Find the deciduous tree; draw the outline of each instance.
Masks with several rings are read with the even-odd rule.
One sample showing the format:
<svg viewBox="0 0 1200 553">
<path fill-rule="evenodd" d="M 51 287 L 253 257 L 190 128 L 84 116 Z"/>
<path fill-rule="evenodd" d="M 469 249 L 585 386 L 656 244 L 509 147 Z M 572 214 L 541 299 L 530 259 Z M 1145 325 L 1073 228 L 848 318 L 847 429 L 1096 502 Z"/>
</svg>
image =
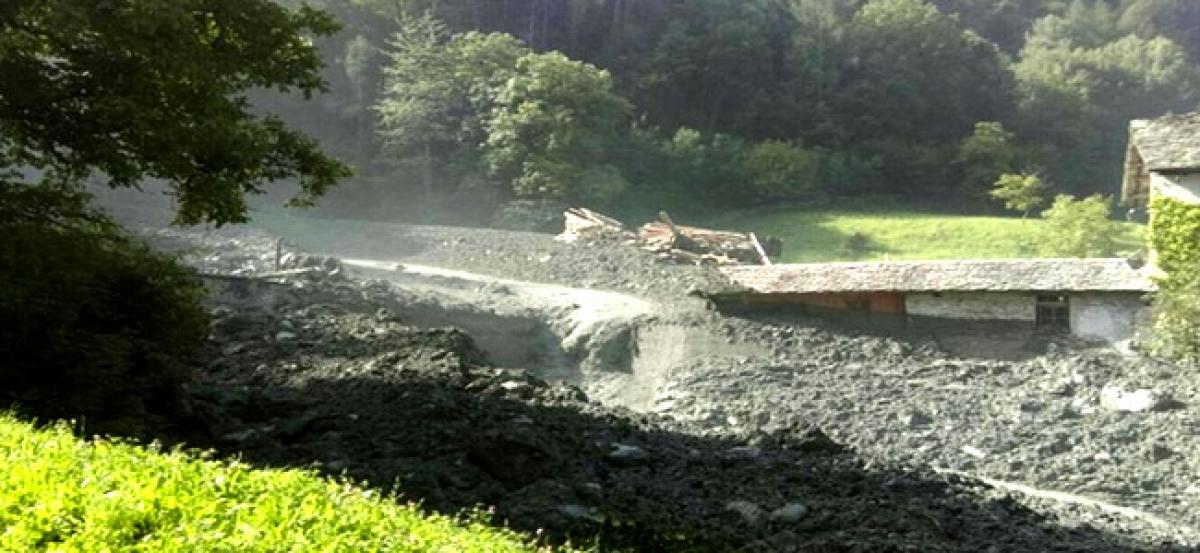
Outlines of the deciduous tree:
<svg viewBox="0 0 1200 553">
<path fill-rule="evenodd" d="M 244 221 L 246 214 L 245 194 L 260 192 L 267 182 L 298 177 L 301 190 L 292 203 L 308 204 L 349 172 L 345 166 L 323 154 L 314 141 L 287 128 L 279 118 L 253 114 L 245 95 L 253 88 L 269 88 L 309 95 L 322 91 L 321 62 L 310 41 L 310 36 L 331 34 L 337 27 L 325 13 L 307 8 L 289 10 L 267 0 L 6 0 L 0 8 L 0 165 L 39 169 L 64 182 L 76 182 L 96 171 L 113 187 L 135 187 L 146 177 L 166 180 L 177 199 L 177 220 L 182 223 Z"/>
<path fill-rule="evenodd" d="M 1026 218 L 1032 209 L 1044 203 L 1043 195 L 1045 188 L 1041 179 L 1035 174 L 1016 174 L 1008 173 L 1000 176 L 990 194 L 994 198 L 1004 202 L 1006 208 L 1022 212 L 1022 218 Z"/>
</svg>

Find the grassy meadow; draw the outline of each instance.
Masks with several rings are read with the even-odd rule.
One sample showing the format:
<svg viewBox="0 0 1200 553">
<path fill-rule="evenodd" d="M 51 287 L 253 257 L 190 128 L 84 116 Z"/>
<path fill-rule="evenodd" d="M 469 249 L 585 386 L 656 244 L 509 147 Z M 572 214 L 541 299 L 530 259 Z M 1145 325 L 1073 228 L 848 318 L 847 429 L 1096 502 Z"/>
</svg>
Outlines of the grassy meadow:
<svg viewBox="0 0 1200 553">
<path fill-rule="evenodd" d="M 980 259 L 1037 257 L 1036 239 L 1042 231 L 1043 222 L 1034 216 L 1024 220 L 1018 217 L 966 216 L 887 206 L 867 206 L 853 209 L 794 209 L 748 210 L 715 215 L 694 223 L 715 228 L 756 232 L 760 237 L 768 235 L 779 237 L 783 242 L 782 262 L 799 263 L 857 260 Z M 1142 248 L 1144 224 L 1119 223 L 1123 229 L 1121 244 L 1122 253 L 1134 253 Z M 859 232 L 867 238 L 854 248 L 850 237 Z"/>
<path fill-rule="evenodd" d="M 424 513 L 416 507 L 343 482 L 324 479 L 304 470 L 253 469 L 243 464 L 208 460 L 178 452 L 166 452 L 105 440 L 87 442 L 74 437 L 64 424 L 39 430 L 8 415 L 0 414 L 0 543 L 0 551 L 15 553 L 51 551 L 237 552 L 278 551 L 365 552 L 512 552 L 537 550 L 528 537 L 489 526 L 482 520 L 458 520 Z"/>
</svg>

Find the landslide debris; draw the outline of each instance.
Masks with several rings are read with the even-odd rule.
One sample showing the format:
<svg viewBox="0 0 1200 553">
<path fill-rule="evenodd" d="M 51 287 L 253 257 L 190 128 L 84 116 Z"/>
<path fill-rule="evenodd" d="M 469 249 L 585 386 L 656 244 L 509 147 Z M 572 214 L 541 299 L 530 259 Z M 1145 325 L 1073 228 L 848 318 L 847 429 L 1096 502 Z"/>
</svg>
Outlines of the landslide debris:
<svg viewBox="0 0 1200 553">
<path fill-rule="evenodd" d="M 922 469 L 903 470 L 869 461 L 829 437 L 811 420 L 776 421 L 772 428 L 730 425 L 717 429 L 662 415 L 643 414 L 590 402 L 578 388 L 545 382 L 524 369 L 493 367 L 471 338 L 457 329 L 416 328 L 406 323 L 402 291 L 392 283 L 352 281 L 335 260 L 293 254 L 286 265 L 318 269 L 276 278 L 274 283 L 217 279 L 208 355 L 191 390 L 194 445 L 210 444 L 255 464 L 315 466 L 329 474 L 347 474 L 447 513 L 479 505 L 493 506 L 499 518 L 522 530 L 542 529 L 553 538 L 600 536 L 601 544 L 646 550 L 847 551 L 1119 551 L 1168 549 L 1141 536 L 1110 534 L 1075 518 L 1035 513 L 994 488 L 966 479 Z M 252 234 L 227 238 L 218 233 L 205 236 L 190 258 L 206 270 L 247 275 L 273 270 L 272 240 Z"/>
</svg>

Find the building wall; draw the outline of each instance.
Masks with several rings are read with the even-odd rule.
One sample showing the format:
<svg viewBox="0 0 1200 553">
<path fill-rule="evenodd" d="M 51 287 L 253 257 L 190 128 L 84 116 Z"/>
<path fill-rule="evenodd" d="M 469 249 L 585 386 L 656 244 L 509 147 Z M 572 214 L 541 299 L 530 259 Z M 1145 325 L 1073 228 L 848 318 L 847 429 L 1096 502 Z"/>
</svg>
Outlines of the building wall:
<svg viewBox="0 0 1200 553">
<path fill-rule="evenodd" d="M 917 328 L 936 329 L 939 335 L 953 332 L 967 336 L 990 336 L 1002 331 L 1016 340 L 1038 335 L 1036 324 L 1037 294 L 1030 292 L 945 292 L 941 293 L 752 294 L 723 298 L 716 301 L 718 308 L 730 314 L 778 311 L 788 313 L 828 314 L 855 321 L 895 320 L 895 324 Z M 1131 292 L 1069 293 L 1071 334 L 1086 340 L 1115 342 L 1133 337 L 1138 323 L 1145 316 L 1146 304 L 1141 293 Z"/>
<path fill-rule="evenodd" d="M 1152 189 L 1155 197 L 1165 197 L 1186 203 L 1200 204 L 1200 173 L 1180 174 L 1167 175 L 1154 172 L 1151 176 Z"/>
<path fill-rule="evenodd" d="M 1139 293 L 1082 293 L 1071 296 L 1071 305 L 1070 318 L 1072 334 L 1084 339 L 1113 342 L 1128 339 L 1134 336 L 1138 322 L 1145 316 L 1146 302 Z"/>
<path fill-rule="evenodd" d="M 906 311 L 908 315 L 956 319 L 981 320 L 1036 321 L 1036 296 L 1030 293 L 990 292 L 944 292 L 942 293 L 911 293 L 906 296 Z"/>
</svg>

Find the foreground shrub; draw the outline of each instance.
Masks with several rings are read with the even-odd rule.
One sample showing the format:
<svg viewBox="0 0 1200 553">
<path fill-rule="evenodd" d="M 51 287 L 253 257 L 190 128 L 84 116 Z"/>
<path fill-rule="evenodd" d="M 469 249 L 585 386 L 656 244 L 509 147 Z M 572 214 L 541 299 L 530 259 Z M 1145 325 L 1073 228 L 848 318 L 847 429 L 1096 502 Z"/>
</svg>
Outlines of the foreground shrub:
<svg viewBox="0 0 1200 553">
<path fill-rule="evenodd" d="M 74 418 L 89 432 L 137 434 L 148 430 L 175 407 L 179 386 L 186 376 L 185 363 L 201 344 L 207 329 L 199 285 L 181 265 L 121 234 L 114 224 L 86 207 L 87 197 L 69 190 L 0 183 L 0 321 L 0 407 L 15 406 L 27 414 L 44 419 Z"/>
<path fill-rule="evenodd" d="M 196 459 L 179 452 L 160 453 L 136 446 L 105 441 L 85 442 L 75 438 L 64 424 L 40 431 L 8 415 L 0 414 L 0 550 L 15 553 L 39 551 L 234 551 L 409 552 L 527 551 L 535 548 L 519 535 L 487 526 L 482 516 L 464 523 L 444 517 L 423 515 L 416 507 L 398 504 L 377 494 L 297 470 L 254 470 L 244 465 Z"/>
<path fill-rule="evenodd" d="M 1152 323 L 1146 343 L 1147 348 L 1152 354 L 1171 360 L 1192 364 L 1200 363 L 1200 277 L 1192 270 L 1181 270 L 1158 282 L 1160 290 L 1154 296 L 1151 319 Z"/>
</svg>

